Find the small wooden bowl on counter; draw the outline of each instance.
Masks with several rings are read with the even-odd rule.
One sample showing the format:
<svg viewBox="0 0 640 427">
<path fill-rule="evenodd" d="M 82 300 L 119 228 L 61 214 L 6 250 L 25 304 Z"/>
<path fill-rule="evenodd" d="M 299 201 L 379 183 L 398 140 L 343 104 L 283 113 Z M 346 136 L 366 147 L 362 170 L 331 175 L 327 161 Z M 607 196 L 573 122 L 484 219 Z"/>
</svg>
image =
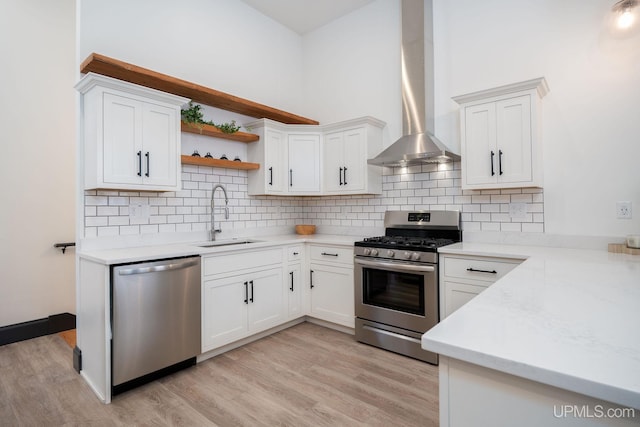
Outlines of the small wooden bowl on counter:
<svg viewBox="0 0 640 427">
<path fill-rule="evenodd" d="M 301 224 L 295 226 L 295 232 L 300 235 L 308 235 L 315 234 L 316 230 L 316 226 L 314 225 L 309 225 Z"/>
</svg>

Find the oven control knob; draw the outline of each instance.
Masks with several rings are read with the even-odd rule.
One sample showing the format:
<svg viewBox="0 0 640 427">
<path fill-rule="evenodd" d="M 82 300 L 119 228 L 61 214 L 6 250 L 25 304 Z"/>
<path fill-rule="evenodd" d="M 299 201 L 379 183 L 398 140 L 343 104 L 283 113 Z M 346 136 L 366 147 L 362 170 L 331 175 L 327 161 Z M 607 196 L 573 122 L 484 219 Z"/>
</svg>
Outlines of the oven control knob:
<svg viewBox="0 0 640 427">
<path fill-rule="evenodd" d="M 377 256 L 378 254 L 378 250 L 376 249 L 371 249 L 370 251 L 370 255 L 373 256 Z"/>
<path fill-rule="evenodd" d="M 391 258 L 395 257 L 395 252 L 392 250 L 388 250 L 387 253 L 387 257 Z"/>
<path fill-rule="evenodd" d="M 403 254 L 403 257 L 408 260 L 411 259 L 412 255 L 411 252 L 407 251 L 406 250 Z"/>
<path fill-rule="evenodd" d="M 420 260 L 420 254 L 417 252 L 413 252 L 411 256 L 412 259 L 418 261 L 416 260 Z"/>
<path fill-rule="evenodd" d="M 364 248 L 363 253 L 365 256 L 369 256 L 371 254 L 372 250 L 369 248 Z"/>
</svg>

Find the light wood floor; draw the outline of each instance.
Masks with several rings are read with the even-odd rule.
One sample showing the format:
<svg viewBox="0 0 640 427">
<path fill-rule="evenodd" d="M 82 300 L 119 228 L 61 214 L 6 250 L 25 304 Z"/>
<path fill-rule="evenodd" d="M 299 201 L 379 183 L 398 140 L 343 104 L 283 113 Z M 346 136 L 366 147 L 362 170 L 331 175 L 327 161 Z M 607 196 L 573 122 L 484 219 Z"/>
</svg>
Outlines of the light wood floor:
<svg viewBox="0 0 640 427">
<path fill-rule="evenodd" d="M 309 323 L 302 323 L 286 330 L 203 362 L 193 367 L 117 396 L 109 406 L 100 403 L 88 386 L 72 368 L 72 353 L 65 340 L 56 334 L 0 347 L 0 426 L 110 426 L 114 425 L 245 426 L 436 426 L 438 422 L 438 402 L 437 367 L 356 342 L 352 336 Z"/>
</svg>

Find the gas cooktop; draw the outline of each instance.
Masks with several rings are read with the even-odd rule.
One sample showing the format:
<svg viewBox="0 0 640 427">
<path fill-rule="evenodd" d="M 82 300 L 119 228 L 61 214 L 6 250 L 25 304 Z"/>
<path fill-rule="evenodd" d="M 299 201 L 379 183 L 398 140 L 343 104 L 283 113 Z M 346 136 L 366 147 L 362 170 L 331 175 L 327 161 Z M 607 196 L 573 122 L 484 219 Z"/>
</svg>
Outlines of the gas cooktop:
<svg viewBox="0 0 640 427">
<path fill-rule="evenodd" d="M 457 240 L 445 238 L 421 237 L 399 236 L 378 236 L 376 237 L 370 237 L 355 243 L 355 246 L 360 246 L 376 248 L 393 249 L 402 249 L 428 251 L 435 251 L 437 248 L 451 244 L 456 243 Z"/>
<path fill-rule="evenodd" d="M 355 243 L 356 247 L 406 250 L 409 251 L 436 252 L 438 248 L 461 241 L 462 235 L 460 224 L 460 213 L 456 211 L 386 211 L 384 220 L 385 230 L 385 236 L 369 237 Z"/>
</svg>

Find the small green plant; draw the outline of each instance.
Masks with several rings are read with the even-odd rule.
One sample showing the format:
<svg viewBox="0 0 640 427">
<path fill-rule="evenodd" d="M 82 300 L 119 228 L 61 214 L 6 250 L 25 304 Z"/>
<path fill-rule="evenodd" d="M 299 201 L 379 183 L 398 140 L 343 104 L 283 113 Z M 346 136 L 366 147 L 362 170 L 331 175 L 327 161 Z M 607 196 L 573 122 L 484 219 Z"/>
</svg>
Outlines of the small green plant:
<svg viewBox="0 0 640 427">
<path fill-rule="evenodd" d="M 190 101 L 187 109 L 181 109 L 181 116 L 182 120 L 188 123 L 198 124 L 205 123 L 201 109 L 201 105 L 194 104 Z"/>
<path fill-rule="evenodd" d="M 237 132 L 241 126 L 237 126 L 235 120 L 233 120 L 229 123 L 216 124 L 212 121 L 205 121 L 201 109 L 201 105 L 197 104 L 193 104 L 193 102 L 189 102 L 188 108 L 181 110 L 181 117 L 184 122 L 194 125 L 201 129 L 203 124 L 211 125 L 217 128 L 223 132 L 229 134 Z"/>
<path fill-rule="evenodd" d="M 240 128 L 240 126 L 237 126 L 235 120 L 233 120 L 229 123 L 217 124 L 212 124 L 216 127 L 225 133 L 233 133 L 237 132 Z"/>
</svg>

